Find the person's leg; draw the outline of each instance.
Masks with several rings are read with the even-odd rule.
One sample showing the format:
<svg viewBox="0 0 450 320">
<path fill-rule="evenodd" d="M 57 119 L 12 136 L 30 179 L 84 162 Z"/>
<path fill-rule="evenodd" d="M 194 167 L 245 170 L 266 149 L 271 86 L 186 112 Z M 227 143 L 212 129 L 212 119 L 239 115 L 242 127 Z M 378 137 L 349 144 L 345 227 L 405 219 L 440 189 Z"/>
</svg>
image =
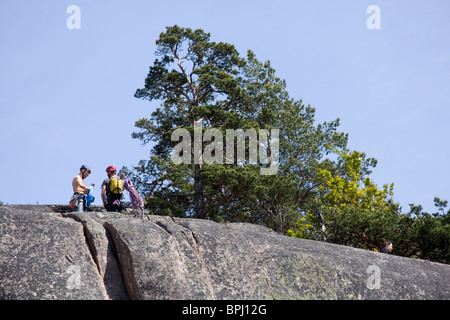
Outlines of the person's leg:
<svg viewBox="0 0 450 320">
<path fill-rule="evenodd" d="M 106 208 L 108 212 L 118 212 L 118 210 L 117 206 L 116 206 L 111 203 L 107 203 Z"/>
<path fill-rule="evenodd" d="M 78 212 L 85 212 L 86 205 L 85 196 L 83 195 L 78 195 L 78 202 L 77 207 L 75 211 Z"/>
</svg>

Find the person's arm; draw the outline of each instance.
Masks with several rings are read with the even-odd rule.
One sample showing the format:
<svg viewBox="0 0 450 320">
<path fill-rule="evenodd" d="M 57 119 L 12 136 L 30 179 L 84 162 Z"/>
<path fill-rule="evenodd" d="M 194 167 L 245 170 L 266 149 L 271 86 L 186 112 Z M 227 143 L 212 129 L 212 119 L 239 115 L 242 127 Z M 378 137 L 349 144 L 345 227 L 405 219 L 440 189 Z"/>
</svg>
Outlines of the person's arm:
<svg viewBox="0 0 450 320">
<path fill-rule="evenodd" d="M 103 203 L 103 205 L 106 209 L 106 201 L 105 196 L 106 190 L 106 186 L 104 183 L 102 186 L 101 195 Z"/>
</svg>

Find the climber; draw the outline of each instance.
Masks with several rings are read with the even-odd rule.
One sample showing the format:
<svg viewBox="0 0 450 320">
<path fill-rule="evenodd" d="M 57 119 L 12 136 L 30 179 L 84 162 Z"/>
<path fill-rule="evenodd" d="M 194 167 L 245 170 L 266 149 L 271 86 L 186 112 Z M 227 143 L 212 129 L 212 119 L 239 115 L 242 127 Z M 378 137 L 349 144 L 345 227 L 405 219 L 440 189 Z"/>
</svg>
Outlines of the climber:
<svg viewBox="0 0 450 320">
<path fill-rule="evenodd" d="M 112 165 L 107 167 L 106 171 L 109 178 L 103 181 L 101 193 L 103 204 L 107 211 L 121 212 L 125 209 L 125 205 L 122 200 L 123 196 L 123 180 L 122 180 L 125 175 L 124 173 L 121 174 L 120 179 L 117 179 L 116 174 L 116 167 Z"/>
<path fill-rule="evenodd" d="M 392 251 L 393 247 L 393 246 L 392 242 L 388 240 L 384 240 L 383 242 L 382 249 L 379 251 L 387 254 L 388 254 Z"/>
<path fill-rule="evenodd" d="M 82 165 L 80 169 L 80 173 L 76 176 L 74 178 L 72 183 L 73 189 L 74 194 L 71 201 L 71 207 L 76 209 L 74 211 L 81 212 L 86 212 L 86 196 L 91 188 L 93 188 L 95 184 L 92 184 L 90 187 L 86 186 L 83 180 L 87 178 L 91 174 L 91 170 L 87 165 Z"/>
</svg>

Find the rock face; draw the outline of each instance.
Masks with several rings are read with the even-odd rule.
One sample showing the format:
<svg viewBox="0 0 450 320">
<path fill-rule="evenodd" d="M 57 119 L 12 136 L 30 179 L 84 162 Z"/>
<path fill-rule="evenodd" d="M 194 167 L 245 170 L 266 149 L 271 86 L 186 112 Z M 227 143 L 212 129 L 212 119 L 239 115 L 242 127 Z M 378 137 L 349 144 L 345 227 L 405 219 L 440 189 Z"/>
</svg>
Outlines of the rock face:
<svg viewBox="0 0 450 320">
<path fill-rule="evenodd" d="M 66 213 L 54 206 L 1 206 L 0 211 L 0 299 L 450 299 L 450 265 L 400 257 L 321 242 L 286 237 L 260 226 L 239 223 L 221 224 L 205 220 L 183 219 L 149 215 L 143 219 L 124 214 L 106 212 Z"/>
<path fill-rule="evenodd" d="M 23 211 L 0 207 L 0 299 L 106 299 L 107 295 L 100 277 L 96 270 L 96 266 L 86 245 L 83 233 L 83 226 L 71 219 L 64 219 L 52 213 L 45 213 L 37 211 Z"/>
</svg>

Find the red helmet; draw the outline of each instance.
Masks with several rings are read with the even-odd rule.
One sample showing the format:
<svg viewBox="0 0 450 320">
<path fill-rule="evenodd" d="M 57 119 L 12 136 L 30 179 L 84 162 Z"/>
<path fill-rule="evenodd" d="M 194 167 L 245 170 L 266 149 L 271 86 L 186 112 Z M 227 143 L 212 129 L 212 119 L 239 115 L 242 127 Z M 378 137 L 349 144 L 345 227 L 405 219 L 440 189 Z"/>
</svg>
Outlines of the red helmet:
<svg viewBox="0 0 450 320">
<path fill-rule="evenodd" d="M 115 171 L 113 172 L 117 171 L 115 166 L 114 165 L 110 165 L 112 166 L 107 167 L 106 171 L 107 173 L 111 172 Z"/>
</svg>

